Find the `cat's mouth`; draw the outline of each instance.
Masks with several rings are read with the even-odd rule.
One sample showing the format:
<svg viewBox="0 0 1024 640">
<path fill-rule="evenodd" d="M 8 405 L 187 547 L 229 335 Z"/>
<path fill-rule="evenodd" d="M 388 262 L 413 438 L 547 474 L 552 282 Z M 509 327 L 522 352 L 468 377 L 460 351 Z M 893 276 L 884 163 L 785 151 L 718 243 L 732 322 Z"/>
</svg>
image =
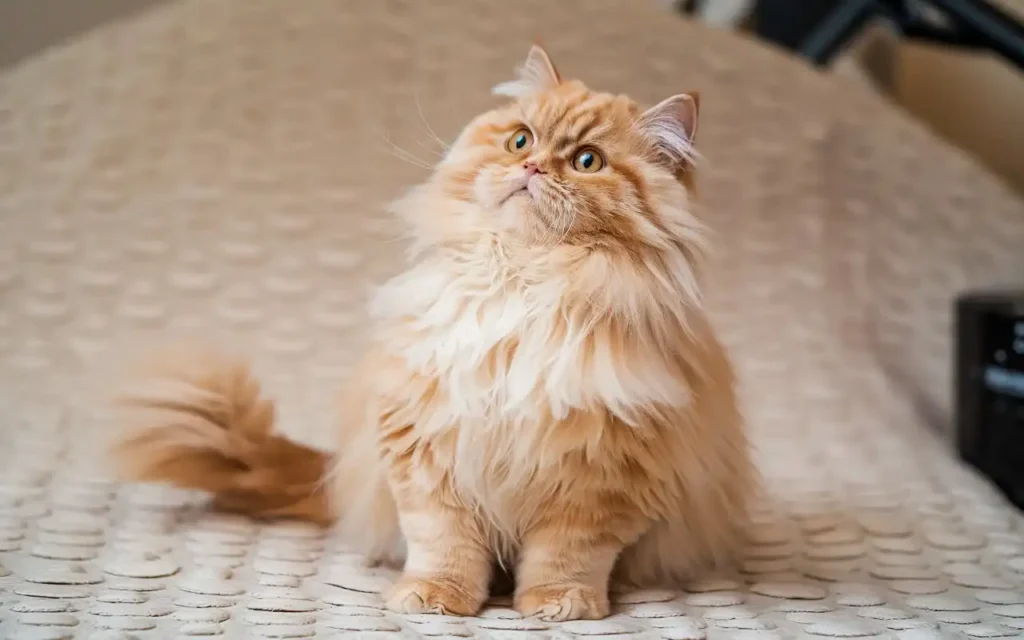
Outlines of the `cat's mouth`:
<svg viewBox="0 0 1024 640">
<path fill-rule="evenodd" d="M 504 195 L 499 201 L 499 205 L 503 204 L 514 197 L 524 195 L 531 196 L 535 194 L 530 188 L 530 176 L 522 176 L 522 177 L 508 181 L 508 188 Z"/>
<path fill-rule="evenodd" d="M 530 195 L 529 191 L 527 187 L 522 187 L 512 192 L 507 196 L 506 195 L 505 201 L 521 195 Z"/>
</svg>

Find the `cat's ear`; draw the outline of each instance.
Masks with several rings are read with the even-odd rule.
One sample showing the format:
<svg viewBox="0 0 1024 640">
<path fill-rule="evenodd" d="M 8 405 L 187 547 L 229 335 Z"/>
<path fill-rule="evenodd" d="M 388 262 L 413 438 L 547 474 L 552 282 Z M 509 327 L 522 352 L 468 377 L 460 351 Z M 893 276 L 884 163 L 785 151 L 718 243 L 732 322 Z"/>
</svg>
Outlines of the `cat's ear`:
<svg viewBox="0 0 1024 640">
<path fill-rule="evenodd" d="M 676 167 L 692 163 L 695 155 L 694 144 L 697 127 L 699 107 L 699 96 L 695 91 L 688 94 L 679 94 L 671 97 L 650 108 L 640 116 L 638 124 L 642 132 L 646 134 L 666 160 Z"/>
<path fill-rule="evenodd" d="M 535 44 L 531 48 L 524 63 L 517 70 L 517 79 L 499 84 L 492 89 L 492 93 L 516 98 L 556 87 L 562 81 L 559 74 L 546 51 L 540 46 Z"/>
</svg>

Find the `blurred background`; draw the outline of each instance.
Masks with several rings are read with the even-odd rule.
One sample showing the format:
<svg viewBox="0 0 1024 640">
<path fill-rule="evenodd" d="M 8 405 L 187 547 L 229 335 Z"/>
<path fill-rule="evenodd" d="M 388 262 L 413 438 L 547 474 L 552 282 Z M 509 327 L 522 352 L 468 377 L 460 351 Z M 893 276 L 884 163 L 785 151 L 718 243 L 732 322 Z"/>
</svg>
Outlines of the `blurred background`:
<svg viewBox="0 0 1024 640">
<path fill-rule="evenodd" d="M 1024 119 L 1019 115 L 1024 104 L 1024 75 L 1014 63 L 992 51 L 986 39 L 963 35 L 940 9 L 945 5 L 965 5 L 968 15 L 986 21 L 992 9 L 1002 14 L 999 19 L 1024 20 L 1024 0 L 993 0 L 983 3 L 872 0 L 868 2 L 839 0 L 635 0 L 659 4 L 666 10 L 689 16 L 719 28 L 739 30 L 798 53 L 801 45 L 809 45 L 824 63 L 865 75 L 879 90 L 957 146 L 970 152 L 1019 190 L 1024 191 L 1024 155 L 1017 150 L 1024 147 Z M 32 53 L 101 24 L 169 0 L 0 0 L 0 68 L 10 65 Z M 1018 25 L 1014 33 L 1003 35 L 1020 56 L 1024 56 L 1024 33 Z M 827 27 L 826 22 L 838 16 L 840 26 Z"/>
</svg>

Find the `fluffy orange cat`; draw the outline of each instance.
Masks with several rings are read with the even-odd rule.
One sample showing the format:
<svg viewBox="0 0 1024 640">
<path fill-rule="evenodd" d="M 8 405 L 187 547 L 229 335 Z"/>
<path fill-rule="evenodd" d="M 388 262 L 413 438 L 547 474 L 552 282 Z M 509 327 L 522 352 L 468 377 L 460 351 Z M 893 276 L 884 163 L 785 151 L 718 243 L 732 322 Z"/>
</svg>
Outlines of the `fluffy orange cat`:
<svg viewBox="0 0 1024 640">
<path fill-rule="evenodd" d="M 123 398 L 132 427 L 115 452 L 124 479 L 165 482 L 215 492 L 219 506 L 262 516 L 293 516 L 336 525 L 350 543 L 361 546 L 371 559 L 405 563 L 403 576 L 384 596 L 389 610 L 474 615 L 484 603 L 497 567 L 512 567 L 517 610 L 552 621 L 608 616 L 610 580 L 635 585 L 674 583 L 732 556 L 740 539 L 746 504 L 756 484 L 727 355 L 711 328 L 698 291 L 697 266 L 706 241 L 704 228 L 691 212 L 697 96 L 678 94 L 645 111 L 627 97 L 592 91 L 579 81 L 562 79 L 543 50 L 534 46 L 516 80 L 494 88 L 508 103 L 479 116 L 464 129 L 430 179 L 393 206 L 416 236 L 405 272 L 381 286 L 372 304 L 375 337 L 347 395 L 337 454 L 330 456 L 272 434 L 273 410 L 242 363 L 207 355 L 167 361 L 145 386 Z"/>
</svg>

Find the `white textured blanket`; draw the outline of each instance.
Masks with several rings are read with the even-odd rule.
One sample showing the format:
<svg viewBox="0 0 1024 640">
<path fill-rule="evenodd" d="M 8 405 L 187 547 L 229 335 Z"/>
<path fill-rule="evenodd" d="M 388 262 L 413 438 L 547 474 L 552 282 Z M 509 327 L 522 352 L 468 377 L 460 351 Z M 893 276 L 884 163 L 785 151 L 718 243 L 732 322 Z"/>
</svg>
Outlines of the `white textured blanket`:
<svg viewBox="0 0 1024 640">
<path fill-rule="evenodd" d="M 0 638 L 322 637 L 628 638 L 779 638 L 803 636 L 918 638 L 1019 636 L 1024 631 L 1024 537 L 1021 516 L 951 455 L 926 426 L 949 421 L 951 296 L 967 286 L 1011 283 L 1024 277 L 1024 205 L 986 173 L 868 92 L 729 34 L 694 27 L 644 2 L 313 0 L 193 0 L 170 5 L 31 59 L 0 78 Z M 707 285 L 707 296 L 738 363 L 760 463 L 768 480 L 741 575 L 694 585 L 689 591 L 624 594 L 611 620 L 553 625 L 521 619 L 500 600 L 477 619 L 390 615 L 375 594 L 392 576 L 365 568 L 326 532 L 293 524 L 261 524 L 207 512 L 195 497 L 152 487 L 118 487 L 105 478 L 100 454 L 107 429 L 97 405 L 107 363 L 122 347 L 185 332 L 228 339 L 251 352 L 283 407 L 283 429 L 314 443 L 329 445 L 335 395 L 360 344 L 365 289 L 397 268 L 403 243 L 381 205 L 425 174 L 412 155 L 430 162 L 438 151 L 428 127 L 445 138 L 491 101 L 487 88 L 506 78 L 533 38 L 540 36 L 567 74 L 649 101 L 694 87 L 702 92 L 703 206 L 719 245 Z"/>
</svg>

